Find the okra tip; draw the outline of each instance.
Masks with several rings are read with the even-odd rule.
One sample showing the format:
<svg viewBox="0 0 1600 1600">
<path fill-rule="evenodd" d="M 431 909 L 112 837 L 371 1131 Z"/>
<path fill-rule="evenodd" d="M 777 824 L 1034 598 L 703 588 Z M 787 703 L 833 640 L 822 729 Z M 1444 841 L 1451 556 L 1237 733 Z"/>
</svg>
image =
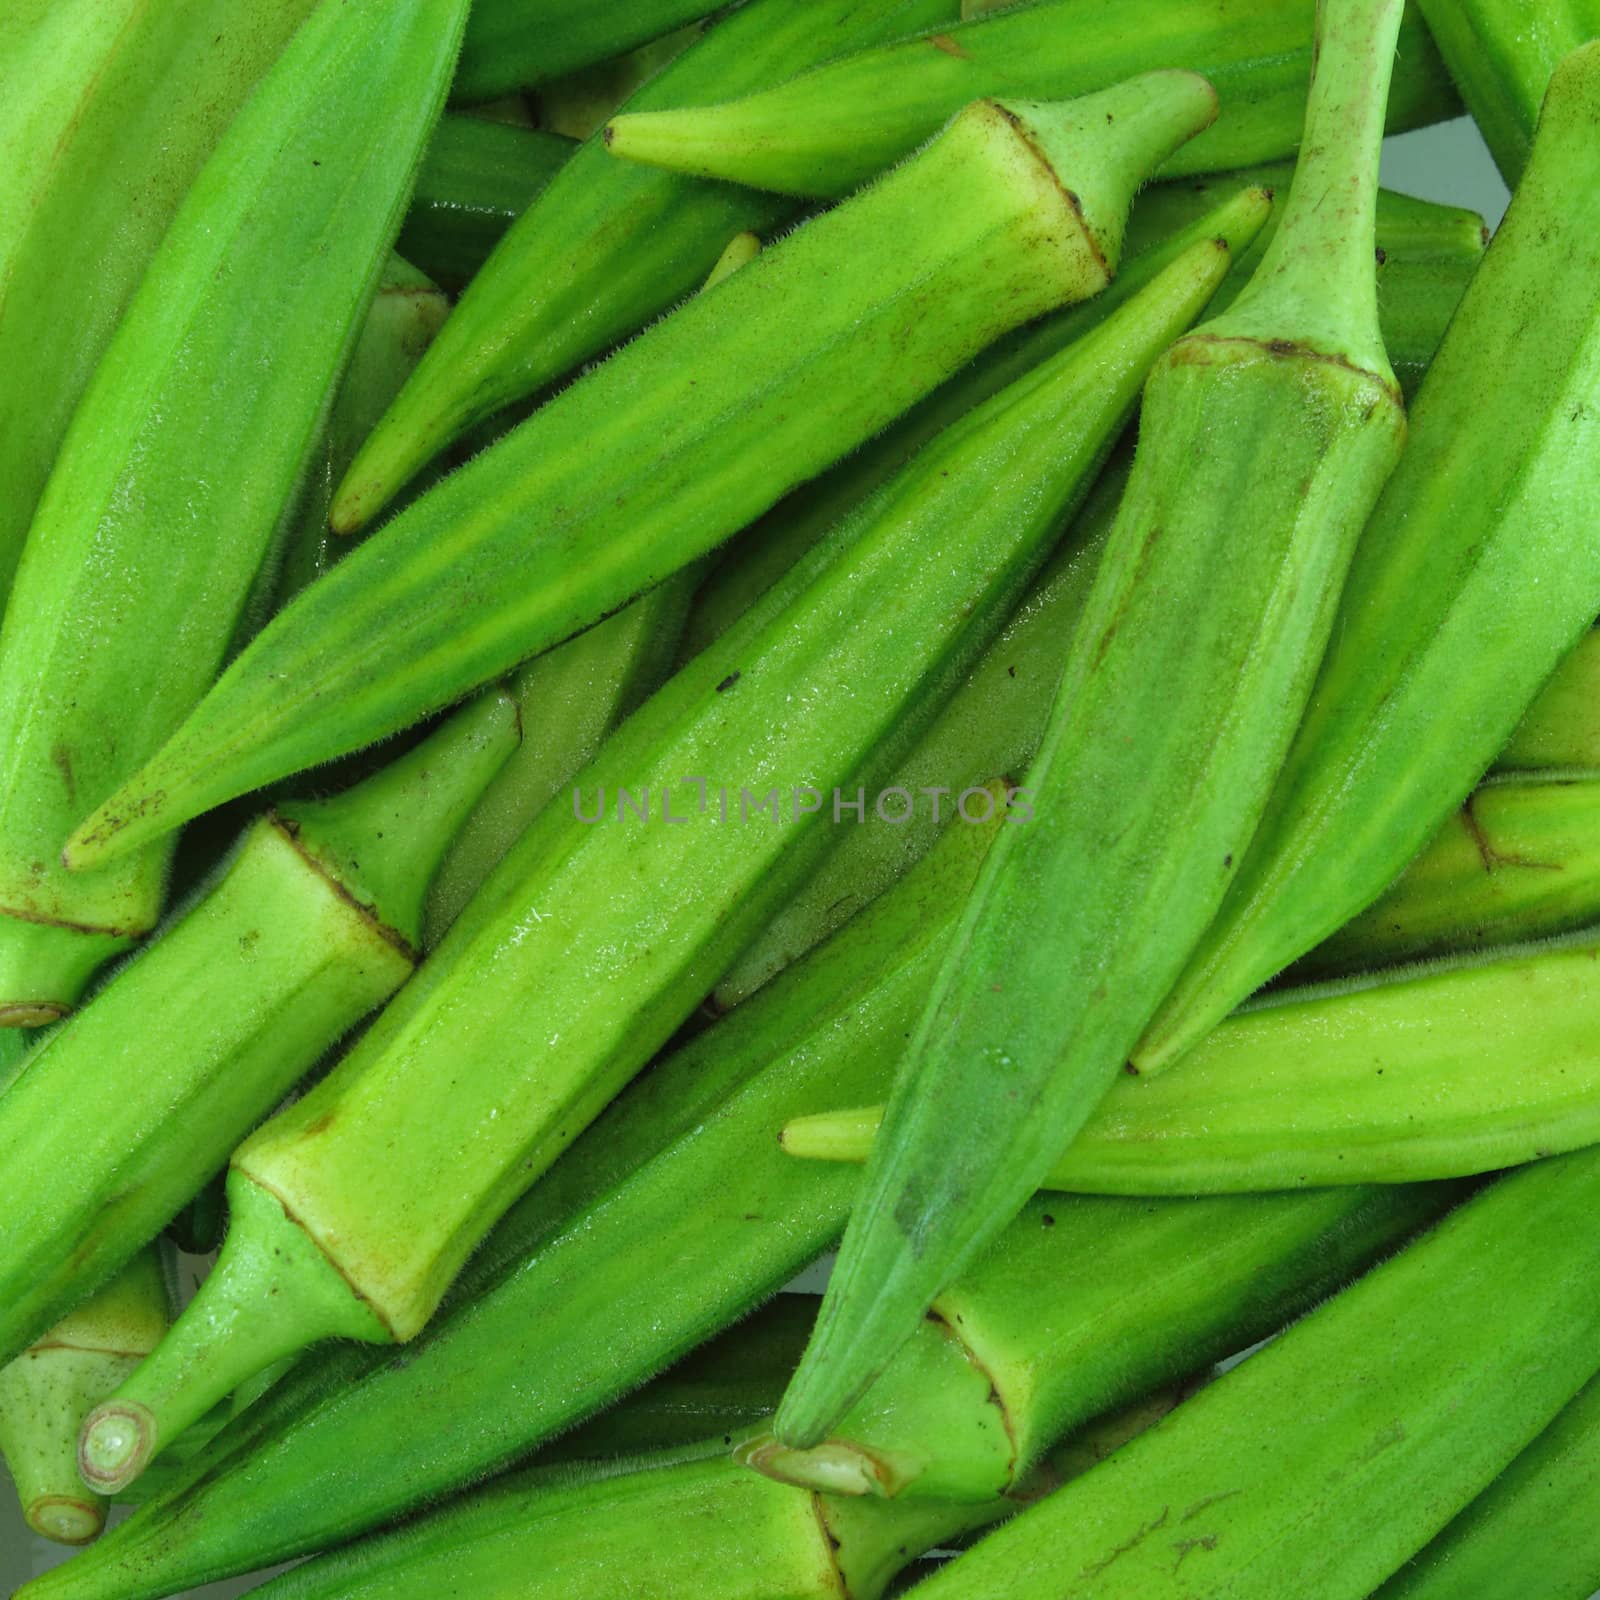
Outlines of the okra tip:
<svg viewBox="0 0 1600 1600">
<path fill-rule="evenodd" d="M 804 1489 L 847 1497 L 888 1496 L 880 1465 L 868 1452 L 847 1442 L 832 1439 L 810 1449 L 791 1448 L 769 1434 L 754 1438 L 735 1448 L 734 1457 L 738 1462 L 773 1480 Z"/>
</svg>

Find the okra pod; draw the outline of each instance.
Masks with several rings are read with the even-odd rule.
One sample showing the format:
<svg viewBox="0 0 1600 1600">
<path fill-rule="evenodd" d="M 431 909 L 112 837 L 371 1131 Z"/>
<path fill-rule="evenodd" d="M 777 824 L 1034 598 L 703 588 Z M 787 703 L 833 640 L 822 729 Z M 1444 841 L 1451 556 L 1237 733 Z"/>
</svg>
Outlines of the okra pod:
<svg viewBox="0 0 1600 1600">
<path fill-rule="evenodd" d="M 1374 1594 L 1374 1600 L 1585 1600 L 1600 1583 L 1600 1544 L 1593 1509 L 1600 1486 L 1600 1380 L 1591 1380 L 1480 1496 Z"/>
<path fill-rule="evenodd" d="M 0 156 L 10 177 L 0 225 L 0 511 L 0 606 L 4 602 L 38 500 L 75 409 L 185 192 L 231 119 L 307 13 L 314 0 L 176 0 L 156 6 L 138 0 L 19 0 L 0 23 Z M 182 109 L 174 107 L 174 84 L 185 87 Z"/>
<path fill-rule="evenodd" d="M 1441 53 L 1508 186 L 1518 185 L 1528 161 L 1540 110 L 1555 66 L 1571 51 L 1600 36 L 1600 6 L 1593 0 L 1543 0 L 1535 6 L 1524 0 L 1419 0 L 1420 8 Z"/>
<path fill-rule="evenodd" d="M 556 134 L 460 115 L 446 115 L 436 127 L 419 170 L 397 246 L 399 253 L 444 287 L 457 292 L 473 277 L 516 219 L 544 192 L 574 153 L 577 145 Z"/>
<path fill-rule="evenodd" d="M 534 394 L 652 321 L 700 284 L 730 235 L 744 228 L 764 232 L 792 215 L 793 206 L 750 191 L 680 177 L 612 160 L 599 137 L 589 139 L 535 204 L 522 215 L 469 288 L 429 362 L 375 431 L 339 500 L 335 522 L 345 532 L 368 523 L 427 462 L 484 419 Z M 954 0 L 752 0 L 730 12 L 639 92 L 632 103 L 642 106 L 698 103 L 769 85 L 835 53 L 949 18 Z"/>
<path fill-rule="evenodd" d="M 495 1221 L 694 1010 L 717 975 L 813 866 L 827 839 L 821 811 L 831 790 L 876 776 L 933 713 L 1011 609 L 1131 409 L 1149 363 L 1201 309 L 1227 269 L 1228 241 L 1211 240 L 1187 254 L 1108 322 L 941 436 L 797 575 L 640 708 L 577 780 L 573 812 L 544 810 L 433 955 L 337 1069 L 236 1151 L 228 1186 L 233 1223 L 218 1266 L 156 1355 L 86 1425 L 82 1455 L 87 1480 L 117 1488 L 212 1403 L 258 1368 L 325 1336 L 404 1341 L 420 1331 L 465 1260 Z M 729 305 L 769 258 L 763 257 L 698 302 Z M 640 917 L 635 884 L 650 881 L 670 915 Z M 909 593 L 901 578 L 908 564 L 932 575 Z M 325 588 L 362 558 L 358 551 L 322 582 Z"/>
<path fill-rule="evenodd" d="M 1574 932 L 1600 921 L 1600 776 L 1546 777 L 1532 773 L 1521 779 L 1491 781 L 1474 792 L 1388 892 L 1294 965 L 1290 975 L 1299 980 L 1333 977 L 1418 958 L 1441 956 Z"/>
<path fill-rule="evenodd" d="M 595 4 L 593 0 L 475 0 L 452 93 L 456 101 L 481 102 L 549 81 L 580 68 L 608 60 L 672 32 L 719 9 L 716 0 L 630 0 L 625 4 Z"/>
<path fill-rule="evenodd" d="M 1119 1077 L 1071 1146 L 1041 1176 L 1042 1188 L 1127 1195 L 1221 1194 L 1352 1183 L 1404 1183 L 1477 1174 L 1600 1143 L 1600 1076 L 1593 1059 L 1593 977 L 1600 939 L 1592 928 L 1582 934 L 1457 962 L 1398 969 L 1366 980 L 1281 993 L 1226 1020 L 1195 1050 L 1180 1073 Z M 784 1131 L 785 1146 L 795 1153 L 864 1160 L 882 1113 L 870 1110 L 812 1117 Z"/>
<path fill-rule="evenodd" d="M 933 963 L 997 827 L 998 820 L 949 832 L 911 874 L 805 961 L 638 1080 L 503 1220 L 455 1286 L 452 1308 L 401 1354 L 348 1344 L 309 1354 L 279 1387 L 221 1434 L 176 1484 L 69 1566 L 34 1581 L 27 1600 L 149 1600 L 343 1542 L 505 1466 L 604 1407 L 778 1290 L 838 1237 L 856 1187 L 849 1168 L 789 1160 L 772 1135 L 793 1115 L 881 1095 L 933 971 Z"/>
<path fill-rule="evenodd" d="M 657 73 L 702 36 L 709 22 L 691 24 L 625 54 L 540 85 L 537 97 L 540 125 L 555 133 L 586 141 L 624 104 Z"/>
<path fill-rule="evenodd" d="M 1600 769 L 1600 630 L 1590 630 L 1555 670 L 1497 758 L 1496 769 L 1502 773 L 1565 768 Z"/>
<path fill-rule="evenodd" d="M 1362 1600 L 1488 1485 L 1593 1376 L 1600 1357 L 1600 1241 L 1590 1223 L 1600 1196 L 1600 1150 L 1547 1160 L 1503 1178 L 1098 1467 L 1012 1521 L 916 1589 L 918 1600 L 964 1600 L 967 1596 L 1035 1600 L 1069 1593 L 1077 1600 L 1174 1600 L 1199 1594 L 1249 1600 L 1316 1594 L 1319 1600 Z"/>
<path fill-rule="evenodd" d="M 94 1541 L 105 1525 L 106 1501 L 84 1488 L 77 1470 L 76 1438 L 83 1419 L 157 1343 L 167 1327 L 169 1311 L 168 1291 L 158 1253 L 152 1248 L 136 1256 L 111 1283 L 74 1310 L 20 1356 L 0 1368 L 0 1452 L 18 1494 L 28 1526 L 46 1538 L 72 1546 Z"/>
<path fill-rule="evenodd" d="M 1133 1057 L 1140 1071 L 1157 1071 L 1178 1058 L 1241 1000 L 1377 899 L 1465 798 L 1511 736 L 1536 694 L 1600 612 L 1600 548 L 1583 533 L 1600 513 L 1600 156 L 1591 130 L 1600 111 L 1600 43 L 1573 53 L 1555 73 L 1529 170 L 1454 319 L 1419 395 L 1408 448 L 1361 541 L 1309 710 L 1223 907 Z"/>
<path fill-rule="evenodd" d="M 946 1288 L 1011 1219 L 1093 1112 L 1214 914 L 1263 810 L 1305 704 L 1357 537 L 1403 446 L 1405 417 L 1377 326 L 1373 233 L 1385 101 L 1403 0 L 1347 0 L 1321 8 L 1303 154 L 1282 220 L 1248 287 L 1229 308 L 1178 341 L 1154 367 L 1144 393 L 1133 472 L 1072 642 L 1027 788 L 1040 826 L 1007 830 L 996 844 L 905 1057 L 807 1356 L 778 1415 L 778 1438 L 803 1449 L 824 1438 Z"/>
<path fill-rule="evenodd" d="M 516 709 L 496 692 L 460 713 L 423 744 L 342 796 L 288 803 L 254 823 L 213 886 L 36 1048 L 0 1101 L 0 1212 L 8 1220 L 0 1245 L 0 1359 L 11 1357 L 119 1268 L 225 1163 L 232 1149 L 348 1029 L 396 990 L 412 972 L 428 878 L 456 827 L 517 740 Z"/>
<path fill-rule="evenodd" d="M 294 36 L 191 186 L 78 411 L 33 523 L 0 646 L 0 1024 L 32 1026 L 70 1011 L 96 968 L 150 930 L 159 914 L 170 844 L 155 844 L 95 873 L 69 874 L 59 859 L 68 831 L 160 745 L 213 680 L 267 559 L 323 410 L 403 212 L 407 187 L 446 86 L 466 0 L 358 0 L 323 4 Z"/>
<path fill-rule="evenodd" d="M 77 831 L 66 852 L 73 867 L 90 868 L 243 791 L 376 740 L 576 632 L 686 565 L 894 417 L 999 334 L 1054 306 L 1091 296 L 1110 280 L 1131 196 L 1153 162 L 1214 115 L 1215 99 L 1202 78 L 1155 73 L 1082 101 L 1028 107 L 981 103 L 964 112 L 924 152 L 851 202 L 809 223 L 709 294 L 697 297 L 553 399 L 508 436 L 399 515 L 287 608 L 240 655 L 167 748 Z M 1070 150 L 1074 205 L 1049 158 Z"/>
<path fill-rule="evenodd" d="M 624 110 L 606 129 L 613 154 L 705 178 L 721 179 L 793 195 L 835 197 L 845 194 L 920 146 L 960 107 L 985 95 L 1051 99 L 1087 94 L 1138 73 L 1175 66 L 1200 72 L 1215 84 L 1223 109 L 1216 124 L 1165 160 L 1164 175 L 1218 171 L 1289 157 L 1300 143 L 1314 52 L 1312 8 L 1295 0 L 1233 0 L 1224 8 L 1199 0 L 1152 0 L 1109 8 L 1094 0 L 1046 0 L 860 51 L 725 105 Z M 1454 115 L 1459 102 L 1422 19 L 1412 11 L 1399 32 L 1388 127 L 1395 132 Z"/>
<path fill-rule="evenodd" d="M 1102 1413 L 1252 1345 L 1327 1296 L 1442 1210 L 1454 1192 L 1447 1186 L 1389 1186 L 1240 1197 L 1146 1201 L 1048 1197 L 1034 1198 L 972 1270 L 934 1302 L 932 1313 L 830 1435 L 814 1448 L 794 1451 L 769 1436 L 755 1436 L 740 1447 L 740 1459 L 779 1480 L 834 1493 L 971 1502 L 1019 1491 L 1048 1448 Z"/>
</svg>

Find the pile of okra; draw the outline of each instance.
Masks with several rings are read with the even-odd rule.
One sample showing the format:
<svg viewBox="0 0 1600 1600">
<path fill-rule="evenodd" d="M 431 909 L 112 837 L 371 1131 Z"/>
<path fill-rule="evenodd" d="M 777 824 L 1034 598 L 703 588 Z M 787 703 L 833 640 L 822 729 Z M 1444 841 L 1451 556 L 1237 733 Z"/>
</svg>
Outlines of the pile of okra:
<svg viewBox="0 0 1600 1600">
<path fill-rule="evenodd" d="M 14 1591 L 28 1600 L 150 1600 L 256 1574 L 264 1600 L 1578 1600 L 1600 1590 L 1600 632 L 1600 0 L 0 0 L 0 1252 L 0 1450 L 32 1531 L 81 1550 Z M 1514 196 L 1502 224 L 1379 187 L 1384 136 L 1470 114 Z"/>
</svg>

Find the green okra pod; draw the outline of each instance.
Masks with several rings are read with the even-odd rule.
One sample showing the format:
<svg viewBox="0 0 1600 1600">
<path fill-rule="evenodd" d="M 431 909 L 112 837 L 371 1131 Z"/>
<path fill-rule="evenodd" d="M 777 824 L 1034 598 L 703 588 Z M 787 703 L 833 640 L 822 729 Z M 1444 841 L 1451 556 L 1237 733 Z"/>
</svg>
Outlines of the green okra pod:
<svg viewBox="0 0 1600 1600">
<path fill-rule="evenodd" d="M 471 284 L 430 360 L 375 431 L 339 499 L 335 521 L 346 532 L 365 525 L 436 455 L 489 416 L 538 392 L 658 317 L 700 284 L 730 235 L 748 227 L 762 232 L 790 217 L 794 207 L 751 191 L 693 180 L 611 160 L 600 138 L 591 138 L 505 236 L 492 262 Z M 953 0 L 752 0 L 724 17 L 638 93 L 633 103 L 642 106 L 697 103 L 766 86 L 840 51 L 948 18 Z"/>
<path fill-rule="evenodd" d="M 830 792 L 876 777 L 929 718 L 1012 608 L 1130 412 L 1149 364 L 1201 309 L 1228 268 L 1227 239 L 1197 245 L 1105 324 L 950 429 L 716 646 L 679 673 L 617 732 L 577 781 L 572 810 L 546 808 L 506 858 L 429 961 L 337 1068 L 236 1151 L 229 1186 L 233 1224 L 218 1267 L 159 1351 L 86 1425 L 82 1454 L 88 1479 L 117 1488 L 212 1403 L 261 1366 L 327 1336 L 403 1341 L 417 1334 L 484 1233 L 694 1010 L 713 981 L 822 854 Z M 731 302 L 760 262 L 721 284 L 700 303 Z M 671 914 L 639 916 L 640 880 Z M 908 564 L 930 575 L 910 592 L 901 579 Z"/>
<path fill-rule="evenodd" d="M 0 510 L 0 606 L 9 587 L 35 507 L 75 409 L 179 203 L 222 132 L 304 17 L 314 0 L 175 0 L 155 6 L 140 0 L 16 0 L 0 20 L 0 155 L 9 176 L 0 222 Z M 173 84 L 185 86 L 181 108 L 174 105 Z"/>
<path fill-rule="evenodd" d="M 1306 85 L 1313 61 L 1312 7 L 1295 0 L 1233 0 L 1224 8 L 1203 0 L 1154 0 L 1108 8 L 1093 0 L 1046 0 L 870 48 L 726 105 L 627 109 L 606 130 L 613 154 L 687 173 L 803 196 L 841 196 L 916 149 L 966 102 L 993 95 L 1051 99 L 1085 94 L 1140 72 L 1176 66 L 1200 72 L 1215 84 L 1222 108 L 1217 124 L 1165 161 L 1165 174 L 1217 171 L 1290 156 L 1301 141 Z M 1427 30 L 1413 11 L 1399 33 L 1388 127 L 1397 131 L 1453 116 L 1459 103 Z"/>
<path fill-rule="evenodd" d="M 709 21 L 693 23 L 637 49 L 540 85 L 537 96 L 540 124 L 554 133 L 586 141 L 651 78 L 703 35 Z"/>
<path fill-rule="evenodd" d="M 825 1440 L 811 1449 L 791 1450 L 769 1436 L 755 1436 L 740 1449 L 740 1459 L 779 1480 L 834 1493 L 971 1501 L 1017 1492 L 1051 1446 L 1101 1414 L 1247 1347 L 1308 1309 L 1441 1211 L 1454 1191 L 1443 1185 L 1310 1191 L 1301 1194 L 1156 1201 L 1042 1197 L 1031 1200 L 974 1268 L 933 1303 L 932 1313 Z"/>
<path fill-rule="evenodd" d="M 1141 1071 L 1156 1071 L 1177 1059 L 1242 999 L 1377 899 L 1461 803 L 1507 742 L 1545 681 L 1590 627 L 1600 606 L 1600 550 L 1585 532 L 1600 512 L 1600 242 L 1600 149 L 1591 132 L 1600 108 L 1600 43 L 1573 53 L 1555 74 L 1528 171 L 1423 383 L 1405 456 L 1380 501 L 1351 568 L 1332 645 L 1275 792 L 1220 911 L 1133 1057 Z"/>
<path fill-rule="evenodd" d="M 1469 960 L 1397 969 L 1355 982 L 1283 992 L 1224 1021 L 1188 1058 L 1181 1073 L 1119 1077 L 1071 1146 L 1040 1178 L 1042 1188 L 1129 1195 L 1233 1193 L 1352 1183 L 1403 1183 L 1480 1174 L 1600 1142 L 1600 1074 L 1593 1060 L 1593 976 L 1600 940 L 1593 928 L 1568 938 L 1491 952 Z M 876 1109 L 810 1117 L 784 1131 L 785 1146 L 797 1154 L 863 1161 L 882 1118 Z"/>
<path fill-rule="evenodd" d="M 1586 1600 L 1600 1583 L 1600 1544 L 1593 1509 L 1600 1486 L 1600 1380 L 1591 1380 L 1505 1470 L 1409 1563 L 1375 1592 L 1373 1600 Z"/>
<path fill-rule="evenodd" d="M 155 1346 L 167 1327 L 170 1308 L 163 1266 L 154 1248 L 137 1254 L 116 1278 L 78 1307 L 19 1356 L 0 1368 L 0 1456 L 10 1473 L 29 1527 L 46 1538 L 69 1545 L 87 1544 L 98 1536 L 105 1524 L 106 1501 L 84 1488 L 77 1470 L 77 1435 L 83 1418 Z"/>
<path fill-rule="evenodd" d="M 256 585 L 405 204 L 406 190 L 447 81 L 466 0 L 357 0 L 323 4 L 299 30 L 225 134 L 184 200 L 86 393 L 40 503 L 0 640 L 0 1023 L 31 1026 L 69 1011 L 97 967 L 151 929 L 159 912 L 171 844 L 154 845 L 95 873 L 69 874 L 59 859 L 68 831 L 157 748 L 213 680 Z"/>
<path fill-rule="evenodd" d="M 265 627 L 164 751 L 76 832 L 66 856 L 79 869 L 122 854 L 231 796 L 382 737 L 579 630 L 686 565 L 914 402 L 993 338 L 1039 313 L 1098 292 L 1111 278 L 1130 198 L 1153 162 L 1214 115 L 1214 95 L 1192 73 L 1151 74 L 1085 100 L 1029 107 L 981 103 L 964 112 L 924 152 L 851 202 L 809 223 L 709 294 L 697 297 L 557 396 L 504 439 L 391 521 Z M 1072 201 L 1050 160 L 1070 156 Z"/>
<path fill-rule="evenodd" d="M 1532 772 L 1522 779 L 1489 781 L 1472 794 L 1389 891 L 1294 965 L 1289 976 L 1300 981 L 1337 976 L 1422 957 L 1433 957 L 1572 932 L 1600 923 L 1600 776 L 1544 776 Z"/>
<path fill-rule="evenodd" d="M 638 1080 L 503 1220 L 455 1287 L 452 1308 L 400 1354 L 348 1344 L 309 1354 L 280 1386 L 222 1433 L 172 1487 L 72 1564 L 35 1581 L 27 1600 L 149 1600 L 346 1541 L 507 1465 L 599 1410 L 778 1290 L 838 1237 L 856 1187 L 850 1169 L 788 1159 L 772 1135 L 793 1115 L 881 1093 L 928 984 L 939 949 L 998 825 L 953 829 L 910 875 L 806 960 Z"/>
<path fill-rule="evenodd" d="M 1600 769 L 1600 630 L 1590 630 L 1554 671 L 1496 759 L 1496 770 L 1503 773 L 1562 768 Z"/>
<path fill-rule="evenodd" d="M 1516 187 L 1527 164 L 1540 110 L 1554 69 L 1569 52 L 1600 36 L 1600 6 L 1593 0 L 1467 0 L 1417 0 L 1442 55 L 1507 184 Z"/>
<path fill-rule="evenodd" d="M 1363 1600 L 1488 1485 L 1592 1377 L 1600 1357 L 1600 1241 L 1590 1224 L 1600 1193 L 1600 1150 L 1540 1162 L 1501 1179 L 1096 1468 L 992 1534 L 916 1590 L 918 1600 L 1037 1600 L 1069 1593 L 1077 1600 L 1173 1600 L 1198 1595 L 1260 1600 L 1315 1593 L 1319 1600 Z"/>
<path fill-rule="evenodd" d="M 254 823 L 212 887 L 34 1049 L 0 1102 L 0 1212 L 8 1221 L 0 1242 L 0 1358 L 9 1358 L 118 1269 L 206 1183 L 238 1143 L 349 1028 L 401 986 L 415 964 L 427 880 L 457 825 L 517 741 L 516 707 L 498 691 L 467 708 L 421 745 L 350 791 L 330 799 L 287 803 Z"/>
<path fill-rule="evenodd" d="M 716 0 L 630 0 L 625 4 L 597 4 L 592 0 L 475 0 L 452 93 L 457 101 L 482 102 L 549 81 L 583 67 L 608 60 L 672 32 L 719 9 Z"/>
<path fill-rule="evenodd" d="M 544 192 L 574 153 L 577 145 L 556 134 L 460 115 L 446 115 L 437 124 L 419 171 L 396 248 L 400 254 L 445 288 L 457 292 L 474 276 L 516 219 Z"/>
<path fill-rule="evenodd" d="M 1283 218 L 1246 290 L 1165 353 L 1146 384 L 1130 482 L 1077 628 L 1027 786 L 1040 826 L 1007 830 L 996 844 L 903 1063 L 807 1356 L 777 1418 L 783 1443 L 806 1448 L 823 1439 L 945 1289 L 1010 1220 L 1093 1112 L 1210 921 L 1263 811 L 1310 690 L 1357 537 L 1402 448 L 1406 420 L 1377 326 L 1373 233 L 1386 92 L 1403 0 L 1345 0 L 1321 7 L 1304 148 Z"/>
</svg>

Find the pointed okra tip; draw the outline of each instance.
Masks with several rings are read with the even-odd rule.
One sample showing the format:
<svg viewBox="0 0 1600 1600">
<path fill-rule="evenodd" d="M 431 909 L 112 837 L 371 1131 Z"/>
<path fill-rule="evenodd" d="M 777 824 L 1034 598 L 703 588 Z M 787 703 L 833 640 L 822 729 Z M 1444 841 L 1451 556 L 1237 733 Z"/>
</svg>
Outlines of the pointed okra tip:
<svg viewBox="0 0 1600 1600">
<path fill-rule="evenodd" d="M 1175 149 L 1214 122 L 1219 107 L 1215 89 L 1203 76 L 1182 69 L 1144 73 L 1100 92 L 1065 101 L 1043 102 L 1000 100 L 991 102 L 1011 123 L 1058 185 L 1109 282 L 1120 260 L 1128 216 L 1136 193 Z"/>
</svg>

